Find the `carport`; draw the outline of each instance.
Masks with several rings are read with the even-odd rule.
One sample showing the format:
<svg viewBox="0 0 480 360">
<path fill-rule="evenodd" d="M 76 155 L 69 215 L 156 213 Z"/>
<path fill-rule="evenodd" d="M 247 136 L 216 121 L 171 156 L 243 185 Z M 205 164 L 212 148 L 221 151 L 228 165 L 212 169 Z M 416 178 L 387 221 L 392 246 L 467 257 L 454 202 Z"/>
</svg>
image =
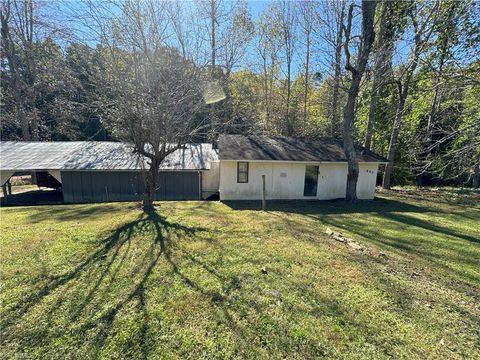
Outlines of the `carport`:
<svg viewBox="0 0 480 360">
<path fill-rule="evenodd" d="M 133 153 L 133 146 L 127 143 L 111 142 L 0 142 L 0 170 L 2 187 L 15 172 L 33 172 L 47 174 L 51 181 L 45 183 L 56 184 L 48 187 L 56 187 L 63 193 L 63 203 L 80 203 L 141 200 L 143 196 L 145 170 L 147 166 L 146 160 L 139 155 Z M 209 171 L 211 162 L 217 160 L 217 154 L 210 144 L 190 144 L 169 155 L 161 165 L 155 200 L 198 200 L 202 198 L 202 172 Z"/>
</svg>

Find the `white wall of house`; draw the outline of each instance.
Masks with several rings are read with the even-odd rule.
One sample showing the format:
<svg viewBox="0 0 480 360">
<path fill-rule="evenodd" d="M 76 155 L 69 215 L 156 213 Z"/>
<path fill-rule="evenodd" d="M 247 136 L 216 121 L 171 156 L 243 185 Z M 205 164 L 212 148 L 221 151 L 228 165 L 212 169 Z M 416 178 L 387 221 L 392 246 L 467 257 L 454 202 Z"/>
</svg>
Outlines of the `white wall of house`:
<svg viewBox="0 0 480 360">
<path fill-rule="evenodd" d="M 378 168 L 379 163 L 359 163 L 359 176 L 357 184 L 357 197 L 360 199 L 374 199 L 375 190 Z"/>
<path fill-rule="evenodd" d="M 220 161 L 212 161 L 210 164 L 210 170 L 202 170 L 202 199 L 205 199 L 219 191 L 220 177 Z"/>
<path fill-rule="evenodd" d="M 317 193 L 318 200 L 329 200 L 333 199 L 344 198 L 346 194 L 346 186 L 348 167 L 346 163 L 321 163 L 319 166 L 319 175 Z M 303 185 L 304 179 L 300 179 Z"/>
<path fill-rule="evenodd" d="M 309 199 L 316 198 L 322 200 L 344 198 L 346 193 L 346 182 L 348 169 L 346 163 L 316 163 L 249 161 L 249 176 L 248 183 L 237 183 L 237 161 L 220 161 L 220 200 L 257 200 L 262 198 L 262 175 L 266 175 L 266 199 Z M 360 173 L 357 185 L 357 196 L 361 199 L 373 199 L 374 195 L 376 176 L 378 168 L 378 163 L 359 163 L 359 169 Z M 319 165 L 317 196 L 313 197 L 304 196 L 305 165 Z"/>
</svg>

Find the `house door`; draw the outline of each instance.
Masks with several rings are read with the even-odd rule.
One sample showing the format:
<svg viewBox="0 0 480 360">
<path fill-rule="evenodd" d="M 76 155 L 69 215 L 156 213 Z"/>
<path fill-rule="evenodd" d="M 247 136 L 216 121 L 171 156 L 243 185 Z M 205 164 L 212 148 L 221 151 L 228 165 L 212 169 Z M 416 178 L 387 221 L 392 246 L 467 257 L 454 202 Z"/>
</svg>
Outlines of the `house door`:
<svg viewBox="0 0 480 360">
<path fill-rule="evenodd" d="M 304 196 L 316 196 L 317 194 L 317 188 L 318 178 L 319 166 L 310 165 L 306 165 L 305 171 L 304 190 Z"/>
</svg>

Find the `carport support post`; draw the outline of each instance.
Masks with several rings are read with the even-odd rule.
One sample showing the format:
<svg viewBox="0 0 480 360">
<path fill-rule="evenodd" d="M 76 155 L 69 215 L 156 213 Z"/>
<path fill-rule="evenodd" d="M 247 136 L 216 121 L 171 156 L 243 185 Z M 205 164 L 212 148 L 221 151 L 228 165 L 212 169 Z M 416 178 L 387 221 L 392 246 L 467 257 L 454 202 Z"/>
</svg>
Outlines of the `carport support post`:
<svg viewBox="0 0 480 360">
<path fill-rule="evenodd" d="M 12 195 L 12 185 L 9 179 L 7 183 L 8 193 L 10 195 Z"/>
<path fill-rule="evenodd" d="M 265 211 L 266 207 L 266 184 L 265 175 L 262 175 L 262 210 Z"/>
<path fill-rule="evenodd" d="M 2 186 L 3 194 L 4 198 L 4 202 L 7 203 L 7 190 L 6 183 L 3 185 Z"/>
</svg>

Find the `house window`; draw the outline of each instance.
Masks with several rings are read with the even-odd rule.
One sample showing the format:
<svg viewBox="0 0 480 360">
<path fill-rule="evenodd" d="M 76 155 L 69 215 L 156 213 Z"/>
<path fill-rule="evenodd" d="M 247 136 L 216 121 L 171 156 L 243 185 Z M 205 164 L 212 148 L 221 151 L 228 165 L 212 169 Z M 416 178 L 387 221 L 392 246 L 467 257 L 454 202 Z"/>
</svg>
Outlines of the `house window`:
<svg viewBox="0 0 480 360">
<path fill-rule="evenodd" d="M 247 162 L 237 162 L 237 183 L 248 183 L 248 179 L 249 163 Z"/>
</svg>

